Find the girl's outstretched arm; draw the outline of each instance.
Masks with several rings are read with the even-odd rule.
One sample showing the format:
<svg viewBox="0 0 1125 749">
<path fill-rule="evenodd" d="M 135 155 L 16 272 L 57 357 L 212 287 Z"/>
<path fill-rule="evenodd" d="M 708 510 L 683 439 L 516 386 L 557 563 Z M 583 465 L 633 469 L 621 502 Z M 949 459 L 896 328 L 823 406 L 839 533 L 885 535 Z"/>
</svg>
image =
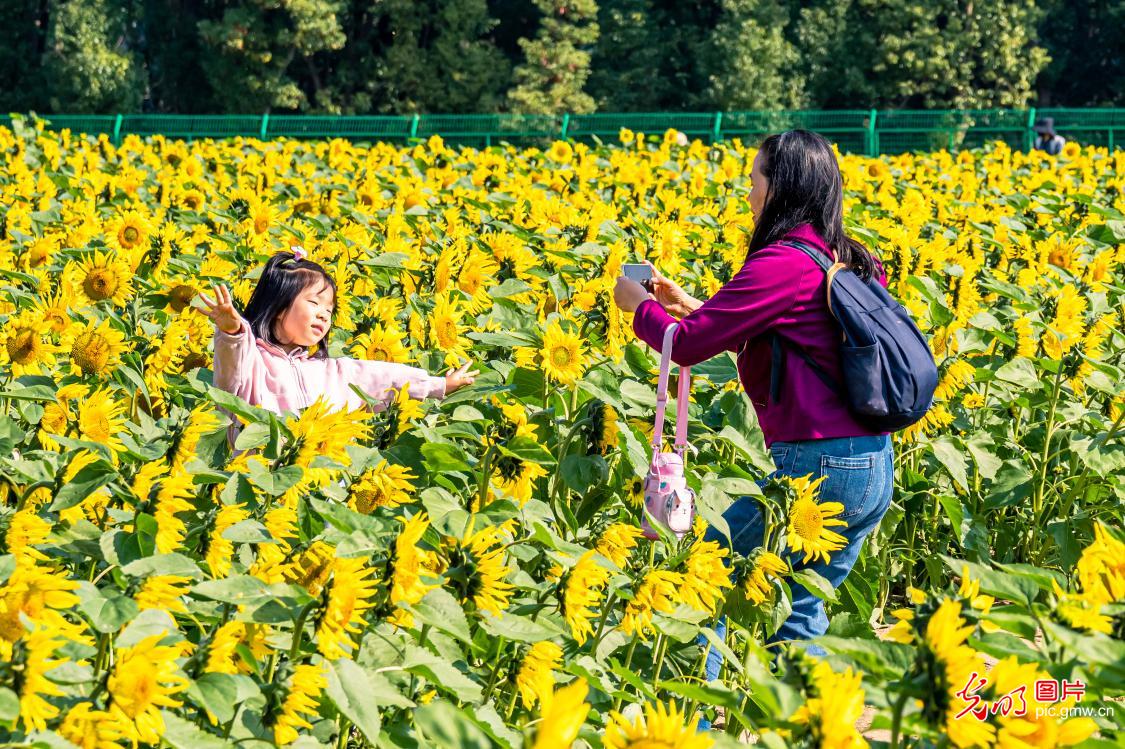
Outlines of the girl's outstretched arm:
<svg viewBox="0 0 1125 749">
<path fill-rule="evenodd" d="M 446 377 L 430 375 L 425 369 L 398 363 L 340 357 L 335 360 L 345 383 L 354 384 L 372 397 L 385 403 L 395 396 L 391 390 L 400 390 L 404 384 L 409 383 L 409 394 L 413 399 L 421 400 L 426 398 L 443 399 L 446 394 Z"/>
</svg>

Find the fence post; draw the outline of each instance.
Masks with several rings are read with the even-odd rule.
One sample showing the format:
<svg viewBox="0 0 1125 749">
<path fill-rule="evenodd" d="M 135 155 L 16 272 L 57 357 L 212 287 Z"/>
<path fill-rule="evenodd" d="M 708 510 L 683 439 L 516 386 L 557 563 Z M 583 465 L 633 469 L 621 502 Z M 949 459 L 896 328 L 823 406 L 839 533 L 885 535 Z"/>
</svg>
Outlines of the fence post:
<svg viewBox="0 0 1125 749">
<path fill-rule="evenodd" d="M 417 136 L 417 132 L 420 118 L 419 114 L 415 113 L 412 117 L 411 127 L 410 128 L 409 139 L 415 139 Z"/>
<path fill-rule="evenodd" d="M 260 139 L 265 140 L 266 138 L 269 119 L 269 113 L 263 113 L 260 129 Z"/>
<path fill-rule="evenodd" d="M 876 152 L 876 133 L 875 133 L 877 114 L 877 110 L 873 108 L 869 110 L 869 121 L 866 136 L 867 143 L 866 144 L 867 156 L 874 157 L 878 155 Z"/>
<path fill-rule="evenodd" d="M 113 132 L 113 143 L 115 147 L 120 146 L 120 138 L 123 121 L 123 114 L 117 114 L 115 120 Z"/>
<path fill-rule="evenodd" d="M 570 113 L 564 113 L 562 117 L 561 129 L 560 134 L 560 139 L 565 141 L 568 136 L 568 134 L 570 119 Z"/>
<path fill-rule="evenodd" d="M 722 111 L 715 113 L 712 132 L 712 142 L 716 142 L 721 140 Z"/>
<path fill-rule="evenodd" d="M 1033 134 L 1037 111 L 1036 107 L 1029 107 L 1024 138 L 1024 151 L 1030 151 L 1034 140 Z"/>
</svg>

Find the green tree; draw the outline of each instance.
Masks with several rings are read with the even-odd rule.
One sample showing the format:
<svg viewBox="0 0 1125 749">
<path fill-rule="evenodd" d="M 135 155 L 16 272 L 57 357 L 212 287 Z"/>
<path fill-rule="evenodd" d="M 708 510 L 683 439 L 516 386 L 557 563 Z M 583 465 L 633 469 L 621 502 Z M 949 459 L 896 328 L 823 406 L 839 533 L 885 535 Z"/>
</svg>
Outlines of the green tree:
<svg viewBox="0 0 1125 749">
<path fill-rule="evenodd" d="M 533 0 L 543 14 L 539 30 L 534 39 L 520 39 L 519 44 L 526 58 L 514 71 L 515 88 L 509 93 L 509 106 L 513 111 L 536 114 L 568 112 L 582 113 L 594 111 L 595 101 L 584 89 L 590 73 L 591 50 L 598 39 L 597 8 L 596 0 Z"/>
<path fill-rule="evenodd" d="M 332 77 L 333 97 L 345 111 L 410 112 L 446 112 L 455 113 L 499 111 L 510 77 L 511 65 L 490 36 L 498 22 L 489 15 L 487 0 L 386 0 L 368 8 L 361 8 L 362 22 L 347 27 L 356 29 L 335 67 L 340 72 Z"/>
<path fill-rule="evenodd" d="M 124 7 L 112 0 L 62 0 L 49 4 L 49 25 L 42 56 L 40 76 L 46 92 L 45 104 L 49 111 L 82 113 L 93 112 L 136 111 L 141 101 L 143 90 L 143 70 L 134 52 L 127 45 L 125 31 L 127 18 Z"/>
<path fill-rule="evenodd" d="M 710 84 L 705 93 L 707 107 L 728 111 L 745 110 L 794 109 L 806 104 L 803 75 L 800 69 L 800 55 L 795 45 L 786 38 L 785 32 L 791 21 L 788 7 L 776 0 L 721 0 L 721 17 L 711 33 L 701 59 Z"/>
<path fill-rule="evenodd" d="M 1039 29 L 1041 38 L 1052 60 L 1038 80 L 1039 106 L 1125 106 L 1125 4 L 1117 0 L 1054 0 L 1047 4 Z"/>
<path fill-rule="evenodd" d="M 1046 51 L 1036 43 L 1036 28 L 1041 11 L 1033 0 L 936 0 L 924 4 L 911 0 L 821 0 L 800 10 L 797 37 L 813 103 L 824 108 L 857 107 L 985 108 L 1025 106 L 1033 96 L 1033 82 L 1048 61 Z"/>
<path fill-rule="evenodd" d="M 586 89 L 595 100 L 598 109 L 613 112 L 651 111 L 665 108 L 677 95 L 667 69 L 670 55 L 675 49 L 666 27 L 661 26 L 661 13 L 653 7 L 651 0 L 602 0 L 599 4 L 598 18 L 599 36 L 591 60 L 591 70 Z"/>
<path fill-rule="evenodd" d="M 314 59 L 317 54 L 341 49 L 347 41 L 338 18 L 344 10 L 345 0 L 238 0 L 228 5 L 220 18 L 199 21 L 199 29 L 204 49 L 202 66 L 219 106 L 226 112 L 259 112 L 274 109 L 315 110 L 320 108 L 322 82 Z M 307 76 L 311 90 L 307 93 L 299 83 L 301 76 Z"/>
</svg>

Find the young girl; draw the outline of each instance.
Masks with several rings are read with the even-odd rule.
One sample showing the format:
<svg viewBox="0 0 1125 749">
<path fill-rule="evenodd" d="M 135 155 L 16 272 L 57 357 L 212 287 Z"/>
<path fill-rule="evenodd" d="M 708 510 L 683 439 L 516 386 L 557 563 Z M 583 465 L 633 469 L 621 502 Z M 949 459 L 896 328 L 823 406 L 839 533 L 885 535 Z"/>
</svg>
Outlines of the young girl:
<svg viewBox="0 0 1125 749">
<path fill-rule="evenodd" d="M 426 370 L 397 363 L 327 356 L 326 344 L 336 300 L 335 283 L 319 264 L 306 259 L 300 247 L 294 252 L 278 252 L 268 260 L 242 317 L 235 309 L 229 291 L 221 284 L 214 286 L 214 300 L 200 293 L 203 313 L 215 323 L 214 385 L 249 402 L 278 413 L 303 410 L 322 396 L 333 407 L 351 410 L 363 406 L 365 401 L 348 386 L 353 385 L 382 402 L 372 410 L 382 411 L 405 384 L 412 399 L 441 398 L 474 381 L 479 371 L 466 371 L 470 362 L 444 376 L 431 376 Z M 310 356 L 308 348 L 315 344 L 316 352 Z"/>
<path fill-rule="evenodd" d="M 809 565 L 838 588 L 857 561 L 863 541 L 874 529 L 890 506 L 893 482 L 892 443 L 888 433 L 870 430 L 853 417 L 843 400 L 793 348 L 799 348 L 839 383 L 842 374 L 839 353 L 840 330 L 827 305 L 827 276 L 811 258 L 784 241 L 798 240 L 886 286 L 886 276 L 877 258 L 844 231 L 842 176 L 830 143 L 816 133 L 794 130 L 765 138 L 753 162 L 749 203 L 756 222 L 745 262 L 732 279 L 707 301 L 697 300 L 654 269 L 653 294 L 623 276 L 616 281 L 615 300 L 623 310 L 635 312 L 632 325 L 637 336 L 659 351 L 664 331 L 675 315 L 682 317 L 673 337 L 671 359 L 688 367 L 727 351 L 737 352 L 737 367 L 779 475 L 823 477 L 818 500 L 843 504 L 847 527 L 838 529 L 848 543 L 830 556 L 830 562 Z M 829 624 L 822 601 L 797 583 L 792 583 L 792 612 L 770 641 L 801 640 L 824 634 Z M 724 513 L 734 550 L 746 556 L 763 542 L 763 516 L 754 497 L 742 497 Z M 784 375 L 775 398 L 771 394 L 772 334 L 790 342 L 781 352 Z M 706 667 L 707 679 L 717 678 L 722 657 L 712 649 Z M 705 537 L 727 545 L 727 539 L 710 527 Z M 814 645 L 813 654 L 825 653 Z"/>
</svg>

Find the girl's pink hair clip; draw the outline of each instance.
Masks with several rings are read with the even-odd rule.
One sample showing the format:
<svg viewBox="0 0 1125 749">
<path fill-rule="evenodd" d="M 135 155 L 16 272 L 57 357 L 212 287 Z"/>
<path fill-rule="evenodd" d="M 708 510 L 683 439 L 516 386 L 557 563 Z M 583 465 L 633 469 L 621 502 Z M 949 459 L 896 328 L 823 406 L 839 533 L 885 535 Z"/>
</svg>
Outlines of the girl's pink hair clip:
<svg viewBox="0 0 1125 749">
<path fill-rule="evenodd" d="M 303 260 L 307 257 L 307 253 L 305 249 L 298 245 L 291 248 L 296 260 Z"/>
</svg>

